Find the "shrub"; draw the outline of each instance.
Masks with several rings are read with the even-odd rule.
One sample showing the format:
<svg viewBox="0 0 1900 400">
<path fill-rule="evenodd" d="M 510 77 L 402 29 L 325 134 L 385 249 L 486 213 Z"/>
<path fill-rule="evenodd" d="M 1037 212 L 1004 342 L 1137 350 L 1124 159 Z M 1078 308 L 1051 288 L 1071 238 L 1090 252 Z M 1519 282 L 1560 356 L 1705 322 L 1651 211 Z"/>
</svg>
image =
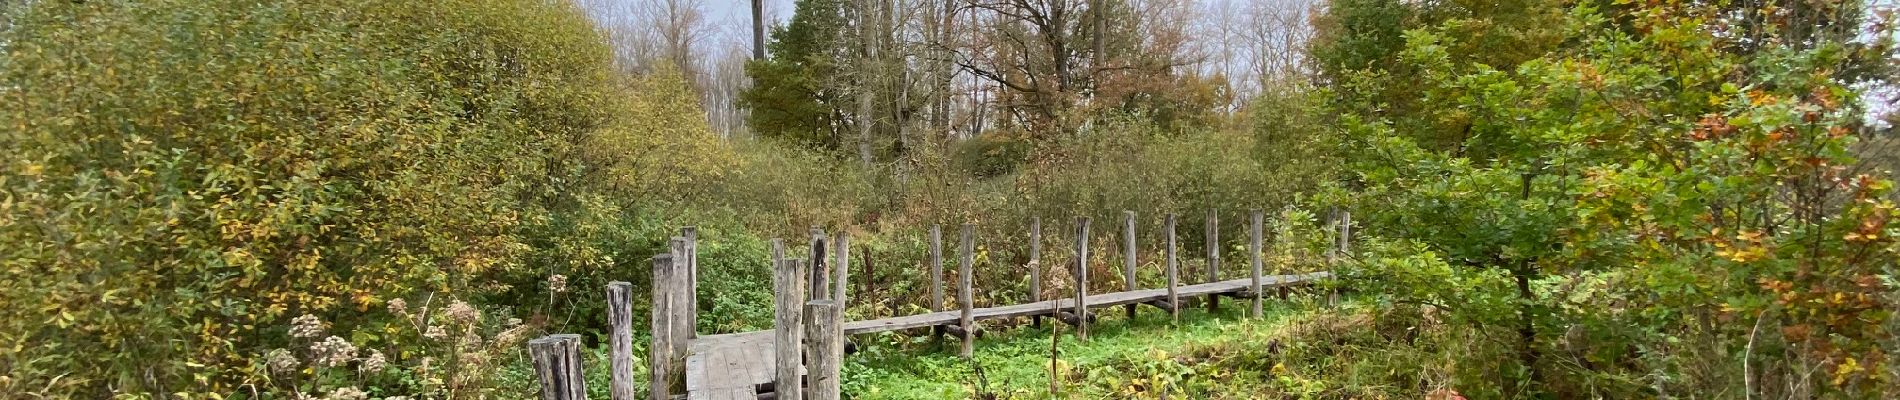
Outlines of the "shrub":
<svg viewBox="0 0 1900 400">
<path fill-rule="evenodd" d="M 388 363 L 412 365 L 431 351 L 362 329 L 396 321 L 377 310 L 395 298 L 475 299 L 510 285 L 536 285 L 547 276 L 507 283 L 494 279 L 523 272 L 525 255 L 535 251 L 522 235 L 530 225 L 551 223 L 553 212 L 576 206 L 577 176 L 594 167 L 573 156 L 590 135 L 610 124 L 615 97 L 606 47 L 581 14 L 564 3 L 541 0 L 340 1 L 306 2 L 105 1 L 31 2 L 10 11 L 0 37 L 0 147 L 9 156 L 0 165 L 0 305 L 0 387 L 0 396 L 102 398 L 115 394 L 252 392 L 276 386 L 263 362 L 266 350 L 304 345 L 284 328 L 292 316 L 318 315 L 333 332 L 365 332 L 345 339 L 362 348 L 382 348 Z M 422 391 L 433 386 L 411 382 L 402 387 Z"/>
</svg>

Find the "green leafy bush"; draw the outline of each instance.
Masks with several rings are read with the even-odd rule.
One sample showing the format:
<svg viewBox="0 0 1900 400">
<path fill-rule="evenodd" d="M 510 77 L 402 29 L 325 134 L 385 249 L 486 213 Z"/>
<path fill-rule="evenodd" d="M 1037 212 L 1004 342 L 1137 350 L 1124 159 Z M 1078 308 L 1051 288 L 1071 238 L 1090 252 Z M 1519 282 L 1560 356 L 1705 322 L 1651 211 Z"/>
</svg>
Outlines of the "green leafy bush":
<svg viewBox="0 0 1900 400">
<path fill-rule="evenodd" d="M 435 318 L 403 319 L 381 311 L 396 298 L 439 310 L 454 300 L 472 302 L 526 285 L 543 294 L 554 284 L 528 257 L 568 242 L 539 236 L 573 219 L 572 209 L 605 207 L 581 183 L 591 173 L 614 165 L 580 156 L 582 145 L 625 120 L 614 116 L 627 96 L 609 73 L 607 47 L 585 18 L 566 3 L 540 0 L 340 1 L 310 3 L 159 1 L 30 2 L 8 10 L 10 23 L 0 34 L 0 146 L 8 156 L 0 165 L 0 305 L 0 397 L 98 398 L 166 393 L 188 396 L 317 389 L 319 368 L 271 374 L 264 354 L 328 339 L 292 337 L 287 328 L 294 317 L 309 315 L 360 350 L 381 350 L 393 374 L 421 371 L 426 375 L 374 377 L 394 392 L 479 397 L 486 375 L 426 376 L 459 370 L 425 367 L 427 358 L 455 356 L 417 338 L 428 329 L 395 329 L 390 326 L 439 324 Z M 605 258 L 638 259 L 640 255 L 554 250 L 586 264 Z M 483 327 L 508 319 L 491 315 Z M 547 321 L 530 318 L 531 331 Z"/>
<path fill-rule="evenodd" d="M 1888 45 L 1770 30 L 1771 44 L 1759 46 L 1719 33 L 1732 16 L 1719 4 L 1576 4 L 1565 22 L 1566 49 L 1508 64 L 1469 59 L 1469 38 L 1460 24 L 1429 25 L 1404 33 L 1404 44 L 1388 56 L 1400 67 L 1351 71 L 1380 78 L 1405 77 L 1419 102 L 1394 114 L 1354 108 L 1379 102 L 1373 91 L 1342 90 L 1337 106 L 1354 155 L 1354 189 L 1334 192 L 1360 212 L 1371 246 L 1343 273 L 1354 288 L 1377 294 L 1387 313 L 1434 315 L 1414 328 L 1438 333 L 1391 347 L 1446 355 L 1441 367 L 1461 365 L 1456 359 L 1486 360 L 1487 366 L 1448 368 L 1426 384 L 1483 396 L 1646 397 L 1725 392 L 1764 397 L 1892 397 L 1892 266 L 1897 257 L 1890 226 L 1892 182 L 1885 176 L 1857 171 L 1851 153 L 1862 112 L 1850 84 L 1857 64 L 1892 51 Z M 1453 128 L 1410 124 L 1421 119 L 1442 122 Z"/>
</svg>

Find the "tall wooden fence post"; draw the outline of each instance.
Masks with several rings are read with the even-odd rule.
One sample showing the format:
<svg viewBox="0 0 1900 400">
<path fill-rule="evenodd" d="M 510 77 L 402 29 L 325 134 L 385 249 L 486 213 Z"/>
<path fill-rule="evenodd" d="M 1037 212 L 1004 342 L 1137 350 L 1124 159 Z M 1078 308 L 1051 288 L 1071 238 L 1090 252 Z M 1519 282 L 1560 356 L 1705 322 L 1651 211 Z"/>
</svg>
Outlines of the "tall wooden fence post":
<svg viewBox="0 0 1900 400">
<path fill-rule="evenodd" d="M 1264 214 L 1262 210 L 1255 209 L 1250 212 L 1251 219 L 1250 230 L 1249 252 L 1251 260 L 1251 275 L 1252 299 L 1251 316 L 1258 318 L 1263 316 L 1263 288 L 1262 284 L 1263 272 L 1262 246 L 1263 238 Z"/>
<path fill-rule="evenodd" d="M 835 305 L 841 315 L 847 307 L 847 286 L 849 274 L 848 266 L 850 259 L 850 238 L 848 232 L 841 230 L 836 234 L 834 255 L 836 259 L 834 263 L 836 276 L 834 280 L 835 286 L 835 292 L 831 298 L 835 301 Z M 843 324 L 838 324 L 841 329 Z"/>
<path fill-rule="evenodd" d="M 669 340 L 673 358 L 671 362 L 679 373 L 674 375 L 674 379 L 678 380 L 683 377 L 683 360 L 687 355 L 689 341 L 695 330 L 691 306 L 693 301 L 690 281 L 692 274 L 689 257 L 690 251 L 687 239 L 683 237 L 672 237 L 670 244 L 670 259 L 672 263 L 668 294 L 671 304 L 668 310 L 672 321 Z"/>
<path fill-rule="evenodd" d="M 587 400 L 580 351 L 580 336 L 572 334 L 554 334 L 531 340 L 528 344 L 533 365 L 541 385 L 541 400 Z"/>
<path fill-rule="evenodd" d="M 1179 325 L 1179 315 L 1181 303 L 1178 294 L 1179 281 L 1178 270 L 1177 237 L 1176 232 L 1177 214 L 1170 213 L 1166 215 L 1164 223 L 1165 241 L 1166 275 L 1169 309 L 1174 324 Z"/>
<path fill-rule="evenodd" d="M 1043 277 L 1042 268 L 1040 264 L 1041 240 L 1041 226 L 1039 217 L 1032 217 L 1030 225 L 1030 247 L 1029 254 L 1030 280 L 1029 284 L 1030 290 L 1030 301 L 1039 302 L 1043 300 L 1042 285 Z M 1042 315 L 1032 316 L 1032 327 L 1041 328 Z"/>
<path fill-rule="evenodd" d="M 943 305 L 943 283 L 941 233 L 941 226 L 933 224 L 929 231 L 929 269 L 931 286 L 930 287 L 930 300 L 929 309 L 933 312 L 941 312 Z M 941 340 L 944 330 L 941 326 L 933 326 L 932 331 L 933 342 Z"/>
<path fill-rule="evenodd" d="M 959 325 L 963 331 L 960 355 L 965 358 L 973 357 L 974 343 L 976 329 L 973 317 L 973 268 L 974 261 L 973 224 L 966 223 L 961 226 L 960 237 L 960 247 L 959 284 L 958 299 L 961 310 L 959 320 Z"/>
<path fill-rule="evenodd" d="M 1207 214 L 1205 239 L 1207 253 L 1206 270 L 1207 276 L 1205 282 L 1216 282 L 1220 281 L 1219 277 L 1220 257 L 1219 230 L 1219 217 L 1218 210 L 1210 209 Z M 1210 313 L 1219 311 L 1219 295 L 1209 294 L 1205 299 L 1207 308 Z"/>
<path fill-rule="evenodd" d="M 676 314 L 673 310 L 676 304 L 672 293 L 679 289 L 672 285 L 678 281 L 676 266 L 672 254 L 663 254 L 652 257 L 651 342 L 649 348 L 649 387 L 652 400 L 670 400 L 672 382 L 680 377 L 674 366 L 676 357 L 685 356 L 674 354 L 674 325 L 684 323 L 673 319 Z"/>
<path fill-rule="evenodd" d="M 775 371 L 775 393 L 779 399 L 803 399 L 803 384 L 799 374 L 803 361 L 801 355 L 803 326 L 802 309 L 805 302 L 805 284 L 802 278 L 806 273 L 803 267 L 803 261 L 798 259 L 783 259 L 775 266 L 774 278 L 775 306 L 776 304 L 774 353 Z"/>
<path fill-rule="evenodd" d="M 810 299 L 830 299 L 832 291 L 830 283 L 831 273 L 828 253 L 829 249 L 827 237 L 823 230 L 813 227 L 810 231 L 810 237 L 808 269 L 809 278 L 806 280 L 809 286 L 806 293 Z"/>
<path fill-rule="evenodd" d="M 1136 280 L 1137 256 L 1136 243 L 1136 215 L 1134 211 L 1125 210 L 1123 224 L 1123 262 L 1124 288 L 1128 291 L 1133 291 L 1137 289 Z M 1125 306 L 1127 319 L 1131 321 L 1137 316 L 1137 304 L 1129 304 Z"/>
<path fill-rule="evenodd" d="M 633 322 L 631 293 L 632 283 L 616 281 L 608 284 L 606 288 L 607 311 L 610 328 L 610 396 L 611 400 L 635 400 L 632 345 Z"/>
<path fill-rule="evenodd" d="M 687 300 L 685 313 L 687 317 L 686 323 L 688 338 L 697 338 L 698 285 L 697 240 L 697 228 L 693 226 L 681 227 L 681 235 L 685 240 L 685 261 L 687 273 L 687 285 L 685 295 Z"/>
<path fill-rule="evenodd" d="M 1082 217 L 1077 220 L 1075 279 L 1076 283 L 1075 294 L 1075 310 L 1073 314 L 1077 317 L 1077 336 L 1079 340 L 1088 340 L 1089 313 L 1087 300 L 1088 292 L 1089 227 L 1092 220 L 1088 217 Z"/>
<path fill-rule="evenodd" d="M 1329 271 L 1337 268 L 1336 262 L 1340 259 L 1344 259 L 1350 257 L 1351 224 L 1351 216 L 1348 210 L 1340 209 L 1338 212 L 1338 229 L 1336 237 L 1337 247 L 1335 251 L 1335 264 L 1329 266 Z M 1329 291 L 1328 304 L 1337 305 L 1339 296 L 1340 289 L 1335 287 Z"/>
<path fill-rule="evenodd" d="M 810 388 L 810 400 L 837 400 L 841 398 L 841 369 L 843 352 L 841 324 L 841 309 L 833 299 L 813 299 L 804 305 L 804 314 L 808 317 L 806 334 L 810 344 L 806 352 L 810 361 L 806 379 Z"/>
</svg>

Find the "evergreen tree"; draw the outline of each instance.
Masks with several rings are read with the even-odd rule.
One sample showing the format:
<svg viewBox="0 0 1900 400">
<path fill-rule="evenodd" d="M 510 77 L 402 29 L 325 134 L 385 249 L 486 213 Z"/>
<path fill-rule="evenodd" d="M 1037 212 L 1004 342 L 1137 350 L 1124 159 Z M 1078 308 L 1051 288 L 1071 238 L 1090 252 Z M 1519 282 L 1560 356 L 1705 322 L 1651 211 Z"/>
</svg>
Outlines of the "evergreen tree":
<svg viewBox="0 0 1900 400">
<path fill-rule="evenodd" d="M 749 62 L 746 73 L 753 79 L 754 85 L 741 94 L 741 102 L 751 110 L 747 123 L 762 137 L 774 138 L 818 149 L 840 151 L 844 149 L 843 134 L 848 131 L 846 109 L 854 105 L 842 78 L 850 60 L 844 41 L 846 25 L 843 2 L 838 0 L 799 0 L 795 5 L 795 13 L 789 25 L 773 27 L 768 47 L 771 58 Z"/>
</svg>

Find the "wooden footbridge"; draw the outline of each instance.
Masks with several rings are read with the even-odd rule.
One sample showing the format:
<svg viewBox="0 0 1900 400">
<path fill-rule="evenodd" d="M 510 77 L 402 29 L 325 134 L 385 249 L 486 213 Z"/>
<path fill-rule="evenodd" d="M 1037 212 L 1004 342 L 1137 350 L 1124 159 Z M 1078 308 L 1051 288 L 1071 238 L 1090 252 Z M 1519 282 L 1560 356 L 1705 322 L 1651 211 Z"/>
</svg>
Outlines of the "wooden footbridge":
<svg viewBox="0 0 1900 400">
<path fill-rule="evenodd" d="M 697 282 L 696 233 L 690 226 L 672 241 L 669 253 L 654 257 L 652 332 L 649 363 L 650 400 L 710 400 L 783 398 L 832 400 L 840 398 L 840 367 L 848 336 L 898 330 L 930 328 L 937 334 L 961 338 L 961 355 L 970 356 L 982 321 L 1029 317 L 1038 324 L 1044 316 L 1074 326 L 1077 337 L 1086 340 L 1094 310 L 1122 306 L 1131 318 L 1141 304 L 1158 308 L 1178 318 L 1182 298 L 1202 297 L 1209 310 L 1219 308 L 1219 297 L 1252 299 L 1252 315 L 1259 316 L 1266 296 L 1285 297 L 1287 289 L 1330 277 L 1324 272 L 1284 275 L 1262 275 L 1262 213 L 1253 210 L 1250 233 L 1251 275 L 1245 279 L 1219 280 L 1219 240 L 1209 240 L 1205 283 L 1180 285 L 1173 214 L 1165 220 L 1165 287 L 1137 289 L 1133 212 L 1125 213 L 1123 228 L 1123 291 L 1088 295 L 1088 218 L 1076 220 L 1076 265 L 1071 265 L 1072 297 L 1041 300 L 1040 221 L 1031 221 L 1031 303 L 975 308 L 972 301 L 973 236 L 971 224 L 961 226 L 956 310 L 944 310 L 941 232 L 937 226 L 930 230 L 931 313 L 845 323 L 842 315 L 849 259 L 849 237 L 842 234 L 829 243 L 823 232 L 813 229 L 810 259 L 786 258 L 782 242 L 774 241 L 775 328 L 771 330 L 700 336 L 695 332 Z M 545 400 L 585 399 L 577 335 L 552 335 L 529 342 Z M 608 286 L 613 400 L 634 399 L 630 284 L 618 281 Z M 1341 223 L 1335 239 L 1336 249 L 1344 249 L 1349 224 Z M 1217 238 L 1217 213 L 1208 214 L 1208 238 Z"/>
</svg>

